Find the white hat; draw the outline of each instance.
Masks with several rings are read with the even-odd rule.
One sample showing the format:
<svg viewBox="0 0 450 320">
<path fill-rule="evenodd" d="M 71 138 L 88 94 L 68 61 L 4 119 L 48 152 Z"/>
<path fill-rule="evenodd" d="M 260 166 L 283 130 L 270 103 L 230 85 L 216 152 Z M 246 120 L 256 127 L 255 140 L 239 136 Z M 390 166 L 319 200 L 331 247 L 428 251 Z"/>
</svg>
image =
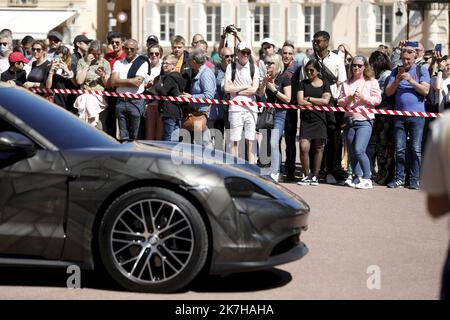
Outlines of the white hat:
<svg viewBox="0 0 450 320">
<path fill-rule="evenodd" d="M 252 49 L 249 43 L 248 43 L 244 41 L 240 42 L 237 46 L 237 49 L 240 51 L 247 49 L 251 51 L 252 51 Z"/>
<path fill-rule="evenodd" d="M 275 48 L 276 46 L 274 40 L 270 38 L 264 38 L 261 43 L 262 46 L 265 42 L 266 43 L 273 45 Z"/>
</svg>

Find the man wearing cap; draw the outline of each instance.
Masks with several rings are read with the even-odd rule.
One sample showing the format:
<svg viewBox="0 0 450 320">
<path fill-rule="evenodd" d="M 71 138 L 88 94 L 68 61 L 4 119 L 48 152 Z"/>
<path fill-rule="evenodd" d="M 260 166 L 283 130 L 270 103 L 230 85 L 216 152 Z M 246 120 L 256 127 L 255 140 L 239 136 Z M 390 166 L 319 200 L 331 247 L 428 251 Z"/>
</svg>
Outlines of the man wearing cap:
<svg viewBox="0 0 450 320">
<path fill-rule="evenodd" d="M 49 48 L 47 58 L 48 61 L 53 61 L 56 50 L 63 45 L 63 37 L 60 32 L 54 31 L 50 31 L 48 34 L 47 38 L 49 42 Z"/>
<path fill-rule="evenodd" d="M 256 101 L 256 93 L 258 89 L 260 76 L 259 69 L 251 66 L 250 57 L 252 53 L 250 44 L 244 42 L 240 42 L 237 47 L 238 52 L 237 61 L 228 65 L 225 76 L 224 92 L 230 93 L 231 100 L 252 102 Z M 242 133 L 244 130 L 247 146 L 247 153 L 246 158 L 252 165 L 256 163 L 255 145 L 256 135 L 256 123 L 258 111 L 258 106 L 245 107 L 230 104 L 229 109 L 230 135 L 231 144 L 231 153 L 238 157 L 238 144 L 242 137 Z M 252 69 L 254 69 L 253 79 L 251 75 Z"/>
<path fill-rule="evenodd" d="M 18 52 L 14 52 L 10 54 L 9 59 L 10 66 L 8 70 L 4 71 L 1 75 L 1 81 L 6 82 L 13 84 L 22 86 L 26 81 L 26 72 L 24 69 L 24 65 L 30 62 L 24 57 L 22 53 Z"/>
<path fill-rule="evenodd" d="M 146 43 L 147 49 L 154 45 L 159 44 L 159 40 L 157 36 L 155 35 L 150 35 L 147 39 Z"/>
<path fill-rule="evenodd" d="M 87 53 L 88 51 L 89 45 L 93 40 L 86 37 L 86 36 L 82 34 L 76 36 L 73 43 L 74 45 L 74 52 L 72 55 L 72 65 L 71 67 L 73 72 L 76 73 L 76 69 L 78 64 L 78 61 L 84 57 Z"/>
</svg>

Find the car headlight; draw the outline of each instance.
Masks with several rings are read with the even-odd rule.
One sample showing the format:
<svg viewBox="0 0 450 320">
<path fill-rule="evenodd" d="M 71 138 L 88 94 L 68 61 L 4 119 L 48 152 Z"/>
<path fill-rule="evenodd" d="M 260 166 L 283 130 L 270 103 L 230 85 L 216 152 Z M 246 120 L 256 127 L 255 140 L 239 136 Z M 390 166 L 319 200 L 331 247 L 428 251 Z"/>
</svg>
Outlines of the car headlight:
<svg viewBox="0 0 450 320">
<path fill-rule="evenodd" d="M 267 192 L 247 179 L 236 177 L 229 177 L 224 179 L 224 183 L 231 197 L 236 198 L 243 198 L 262 199 L 273 198 L 272 195 Z"/>
</svg>

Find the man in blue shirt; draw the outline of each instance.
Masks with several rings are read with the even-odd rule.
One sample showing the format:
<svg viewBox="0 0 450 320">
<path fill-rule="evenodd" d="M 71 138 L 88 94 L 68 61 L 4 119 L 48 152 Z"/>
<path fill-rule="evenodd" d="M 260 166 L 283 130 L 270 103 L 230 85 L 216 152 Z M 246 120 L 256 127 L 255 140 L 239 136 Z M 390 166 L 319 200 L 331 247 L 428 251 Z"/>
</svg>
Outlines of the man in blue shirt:
<svg viewBox="0 0 450 320">
<path fill-rule="evenodd" d="M 185 93 L 179 97 L 199 99 L 214 99 L 216 91 L 216 81 L 214 73 L 211 69 L 206 66 L 207 56 L 205 52 L 201 49 L 195 48 L 190 55 L 190 66 L 192 70 L 196 75 L 191 82 L 191 93 Z M 211 104 L 205 103 L 190 103 L 190 110 L 198 112 L 205 113 L 209 116 L 211 108 Z M 210 146 L 211 142 L 211 137 L 208 129 L 203 132 L 203 137 L 202 144 L 205 146 Z"/>
<path fill-rule="evenodd" d="M 391 74 L 386 89 L 386 96 L 395 95 L 396 101 L 396 105 L 395 110 L 417 112 L 425 112 L 425 99 L 429 91 L 430 85 L 430 76 L 428 70 L 425 66 L 416 66 L 415 61 L 418 54 L 416 48 L 407 46 L 402 49 L 401 53 L 402 65 L 398 66 Z M 405 186 L 405 177 L 406 151 L 411 154 L 410 180 L 409 189 L 419 189 L 419 178 L 421 162 L 421 147 L 425 118 L 402 116 L 395 116 L 394 121 L 395 143 L 395 151 L 396 167 L 394 180 L 388 184 L 388 188 L 397 188 Z M 407 145 L 408 136 L 410 140 Z"/>
</svg>

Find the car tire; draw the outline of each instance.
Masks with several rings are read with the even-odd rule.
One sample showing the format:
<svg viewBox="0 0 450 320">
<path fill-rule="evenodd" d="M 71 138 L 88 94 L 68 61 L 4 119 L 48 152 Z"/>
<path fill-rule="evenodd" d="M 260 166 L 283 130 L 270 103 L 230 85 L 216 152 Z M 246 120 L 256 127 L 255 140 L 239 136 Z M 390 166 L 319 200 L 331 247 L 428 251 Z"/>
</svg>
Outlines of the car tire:
<svg viewBox="0 0 450 320">
<path fill-rule="evenodd" d="M 164 293 L 178 291 L 188 285 L 199 273 L 203 267 L 207 258 L 208 248 L 208 236 L 205 224 L 202 217 L 196 208 L 185 198 L 171 190 L 155 187 L 144 187 L 127 192 L 116 199 L 106 211 L 99 226 L 98 239 L 100 258 L 107 272 L 119 285 L 130 291 Z"/>
</svg>

